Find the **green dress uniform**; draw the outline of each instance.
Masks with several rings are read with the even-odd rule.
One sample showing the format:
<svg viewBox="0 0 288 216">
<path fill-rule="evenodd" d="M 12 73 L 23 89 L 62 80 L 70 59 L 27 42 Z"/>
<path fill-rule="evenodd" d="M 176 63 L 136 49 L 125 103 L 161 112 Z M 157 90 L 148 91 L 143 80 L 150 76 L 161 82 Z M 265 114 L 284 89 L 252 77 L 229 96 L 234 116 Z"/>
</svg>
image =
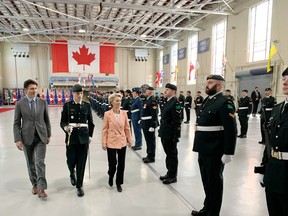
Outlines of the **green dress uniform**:
<svg viewBox="0 0 288 216">
<path fill-rule="evenodd" d="M 185 96 L 184 95 L 180 95 L 178 98 L 179 104 L 180 102 L 181 110 L 181 119 L 183 122 L 184 116 L 183 110 L 184 108 L 185 100 Z"/>
<path fill-rule="evenodd" d="M 196 117 L 199 115 L 202 104 L 204 100 L 205 99 L 201 96 L 197 96 L 194 101 L 195 107 L 195 111 Z"/>
<path fill-rule="evenodd" d="M 62 113 L 61 114 L 61 120 L 60 127 L 64 130 L 66 134 L 65 143 L 67 144 L 66 149 L 67 162 L 68 168 L 70 172 L 71 184 L 75 177 L 75 167 L 76 169 L 76 178 L 77 176 L 76 184 L 76 188 L 82 188 L 85 169 L 89 145 L 89 137 L 92 137 L 94 128 L 94 126 L 92 114 L 90 104 L 82 101 L 82 104 L 77 104 L 73 101 L 69 101 L 64 104 Z M 64 127 L 69 125 L 73 125 L 73 129 L 70 137 L 68 133 Z"/>
<path fill-rule="evenodd" d="M 199 153 L 198 160 L 203 185 L 205 193 L 204 208 L 198 212 L 192 211 L 192 215 L 209 215 L 218 216 L 221 208 L 223 192 L 223 175 L 224 165 L 221 159 L 223 155 L 233 155 L 235 150 L 237 135 L 237 128 L 235 118 L 235 107 L 233 101 L 226 99 L 221 92 L 215 95 L 207 97 L 204 101 L 196 121 L 194 142 L 193 151 L 198 152 Z"/>
<path fill-rule="evenodd" d="M 252 108 L 252 103 L 251 99 L 247 96 L 245 97 L 241 97 L 239 101 L 238 114 L 240 125 L 241 126 L 240 130 L 240 134 L 238 137 L 242 138 L 246 138 L 248 129 L 248 125 L 249 115 L 251 114 Z"/>
</svg>

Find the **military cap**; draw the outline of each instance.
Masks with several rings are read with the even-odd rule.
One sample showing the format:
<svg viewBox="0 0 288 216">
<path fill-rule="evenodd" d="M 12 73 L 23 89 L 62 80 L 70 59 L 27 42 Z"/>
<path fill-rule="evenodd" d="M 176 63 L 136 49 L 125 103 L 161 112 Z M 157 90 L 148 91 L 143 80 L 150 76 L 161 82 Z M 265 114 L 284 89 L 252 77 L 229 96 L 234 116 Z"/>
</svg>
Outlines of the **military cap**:
<svg viewBox="0 0 288 216">
<path fill-rule="evenodd" d="M 288 75 L 288 67 L 283 71 L 282 76 L 284 76 Z"/>
<path fill-rule="evenodd" d="M 132 92 L 136 92 L 140 93 L 141 91 L 142 90 L 138 87 L 134 87 L 136 88 L 132 88 Z"/>
<path fill-rule="evenodd" d="M 207 78 L 207 80 L 212 79 L 221 81 L 225 81 L 225 79 L 220 75 L 209 75 Z"/>
<path fill-rule="evenodd" d="M 152 87 L 150 85 L 147 89 L 146 87 L 146 90 L 156 90 Z"/>
<path fill-rule="evenodd" d="M 82 92 L 83 90 L 81 85 L 79 84 L 75 84 L 72 89 L 72 92 Z"/>
<path fill-rule="evenodd" d="M 271 91 L 271 88 L 265 88 L 265 91 Z"/>
<path fill-rule="evenodd" d="M 165 88 L 169 88 L 169 89 L 177 91 L 177 86 L 173 84 L 169 83 L 167 83 L 165 87 Z"/>
</svg>

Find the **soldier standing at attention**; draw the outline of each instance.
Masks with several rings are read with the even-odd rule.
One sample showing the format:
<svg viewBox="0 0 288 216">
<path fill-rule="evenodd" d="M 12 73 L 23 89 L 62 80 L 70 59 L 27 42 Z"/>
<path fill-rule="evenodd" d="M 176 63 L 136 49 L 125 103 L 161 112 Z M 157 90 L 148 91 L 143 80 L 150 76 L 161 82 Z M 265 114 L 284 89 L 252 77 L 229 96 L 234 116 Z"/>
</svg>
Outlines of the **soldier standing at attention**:
<svg viewBox="0 0 288 216">
<path fill-rule="evenodd" d="M 271 135 L 270 142 L 272 150 L 271 155 L 269 158 L 268 163 L 265 170 L 264 179 L 266 198 L 269 216 L 288 216 L 288 168 L 288 141 L 287 137 L 288 119 L 288 68 L 286 68 L 282 74 L 282 78 L 283 82 L 282 87 L 282 91 L 286 98 L 283 102 L 274 106 L 272 111 L 270 120 L 271 130 Z"/>
<path fill-rule="evenodd" d="M 235 118 L 235 110 L 234 103 L 230 100 L 226 99 L 221 92 L 225 81 L 221 75 L 211 75 L 207 77 L 206 88 L 206 93 L 208 96 L 204 101 L 197 119 L 195 129 L 195 134 L 193 151 L 198 152 L 198 161 L 203 185 L 205 193 L 204 207 L 199 211 L 192 211 L 192 216 L 219 216 L 222 202 L 223 192 L 223 176 L 224 164 L 225 164 L 231 161 L 231 155 L 234 155 L 237 133 L 237 128 Z"/>
<path fill-rule="evenodd" d="M 75 186 L 76 184 L 78 198 L 84 196 L 83 186 L 83 182 L 88 151 L 90 141 L 93 134 L 94 126 L 92 114 L 90 104 L 83 101 L 83 90 L 81 85 L 75 84 L 72 89 L 73 95 L 73 100 L 65 103 L 61 115 L 61 120 L 60 127 L 65 131 L 66 135 L 65 141 L 66 145 L 66 150 L 67 162 L 68 168 L 70 172 L 70 180 L 72 185 Z M 76 177 L 75 174 L 75 167 L 76 169 Z"/>
<path fill-rule="evenodd" d="M 146 100 L 145 100 L 143 104 L 143 108 L 141 114 L 141 124 L 146 142 L 147 148 L 146 153 L 147 151 L 147 157 L 142 158 L 143 162 L 146 163 L 151 163 L 155 162 L 155 157 L 156 143 L 155 132 L 156 126 L 157 128 L 159 124 L 158 121 L 158 105 L 153 95 L 154 88 L 152 87 L 148 87 L 145 91 Z"/>
<path fill-rule="evenodd" d="M 192 100 L 191 91 L 187 91 L 187 95 L 185 101 L 185 105 L 186 117 L 186 121 L 183 123 L 189 124 L 190 122 L 190 112 L 192 104 Z"/>
<path fill-rule="evenodd" d="M 181 106 L 176 96 L 177 86 L 168 83 L 165 87 L 166 88 L 164 94 L 167 101 L 163 107 L 161 116 L 159 134 L 166 156 L 166 167 L 168 171 L 165 176 L 160 176 L 160 180 L 165 184 L 169 184 L 172 183 L 177 182 L 178 158 L 177 144 L 181 135 L 181 113 L 182 111 Z"/>
<path fill-rule="evenodd" d="M 238 113 L 239 120 L 241 128 L 240 129 L 240 135 L 237 136 L 240 138 L 245 138 L 247 137 L 248 123 L 249 117 L 251 113 L 252 107 L 252 102 L 250 98 L 248 96 L 248 90 L 244 90 L 246 89 L 242 90 L 242 96 L 239 100 Z"/>
<path fill-rule="evenodd" d="M 181 121 L 183 121 L 184 117 L 183 108 L 184 110 L 185 96 L 183 95 L 183 91 L 180 91 L 178 99 L 179 102 L 181 107 Z"/>
<path fill-rule="evenodd" d="M 195 109 L 196 117 L 199 115 L 200 109 L 204 100 L 204 99 L 201 95 L 201 91 L 197 91 L 197 96 L 194 101 L 195 105 Z"/>
<path fill-rule="evenodd" d="M 141 98 L 139 96 L 141 92 L 140 88 L 136 87 L 134 88 L 132 88 L 132 93 L 133 101 L 131 107 L 131 120 L 132 122 L 135 139 L 135 144 L 132 148 L 134 151 L 139 150 L 141 150 L 142 146 L 142 140 L 141 123 L 141 118 L 142 102 Z"/>
<path fill-rule="evenodd" d="M 235 98 L 231 95 L 231 90 L 230 89 L 226 89 L 224 93 L 224 96 L 228 99 L 232 100 L 234 103 Z"/>
<path fill-rule="evenodd" d="M 271 113 L 272 109 L 277 102 L 275 97 L 272 96 L 272 92 L 271 88 L 266 88 L 264 94 L 265 92 L 265 96 L 262 100 L 261 116 L 259 117 L 261 118 L 260 123 L 261 134 L 262 140 L 258 142 L 260 143 L 258 144 L 265 144 L 264 124 L 266 124 L 268 123 L 271 116 Z"/>
</svg>

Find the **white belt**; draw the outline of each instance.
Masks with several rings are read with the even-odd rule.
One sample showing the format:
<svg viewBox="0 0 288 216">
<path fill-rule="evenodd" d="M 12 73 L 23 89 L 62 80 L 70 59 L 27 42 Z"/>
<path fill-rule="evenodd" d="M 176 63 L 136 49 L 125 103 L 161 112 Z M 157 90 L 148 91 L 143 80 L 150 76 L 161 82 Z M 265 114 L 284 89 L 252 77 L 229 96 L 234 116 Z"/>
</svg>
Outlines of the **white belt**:
<svg viewBox="0 0 288 216">
<path fill-rule="evenodd" d="M 139 112 L 141 110 L 139 109 L 133 109 L 135 110 L 131 110 L 131 113 Z"/>
<path fill-rule="evenodd" d="M 141 117 L 141 120 L 147 120 L 152 119 L 152 116 L 144 116 L 146 117 Z"/>
<path fill-rule="evenodd" d="M 248 107 L 239 107 L 239 110 L 248 109 Z"/>
<path fill-rule="evenodd" d="M 279 160 L 288 160 L 288 152 L 281 152 L 272 150 L 271 152 L 271 156 L 274 158 L 278 159 Z"/>
<path fill-rule="evenodd" d="M 69 127 L 70 126 L 78 128 L 83 127 L 87 127 L 88 129 L 88 124 L 80 123 L 69 123 Z"/>
<path fill-rule="evenodd" d="M 195 125 L 195 131 L 205 131 L 209 132 L 218 131 L 223 131 L 224 129 L 224 127 L 222 126 L 199 126 Z"/>
<path fill-rule="evenodd" d="M 273 108 L 265 108 L 265 111 L 272 111 Z"/>
<path fill-rule="evenodd" d="M 201 106 L 203 104 L 196 104 L 197 106 Z"/>
<path fill-rule="evenodd" d="M 185 102 L 185 104 L 189 104 L 189 102 Z"/>
</svg>

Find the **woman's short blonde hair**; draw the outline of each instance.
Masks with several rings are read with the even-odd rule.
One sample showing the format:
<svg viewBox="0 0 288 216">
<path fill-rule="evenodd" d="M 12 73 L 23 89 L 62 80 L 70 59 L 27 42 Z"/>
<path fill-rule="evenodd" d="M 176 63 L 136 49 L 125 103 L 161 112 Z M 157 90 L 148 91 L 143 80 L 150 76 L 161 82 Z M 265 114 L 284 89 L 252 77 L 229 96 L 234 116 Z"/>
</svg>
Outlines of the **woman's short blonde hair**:
<svg viewBox="0 0 288 216">
<path fill-rule="evenodd" d="M 122 95 L 119 93 L 114 93 L 110 95 L 108 99 L 109 104 L 112 106 L 112 102 L 114 101 L 116 97 L 120 97 L 120 99 L 122 99 Z"/>
</svg>

